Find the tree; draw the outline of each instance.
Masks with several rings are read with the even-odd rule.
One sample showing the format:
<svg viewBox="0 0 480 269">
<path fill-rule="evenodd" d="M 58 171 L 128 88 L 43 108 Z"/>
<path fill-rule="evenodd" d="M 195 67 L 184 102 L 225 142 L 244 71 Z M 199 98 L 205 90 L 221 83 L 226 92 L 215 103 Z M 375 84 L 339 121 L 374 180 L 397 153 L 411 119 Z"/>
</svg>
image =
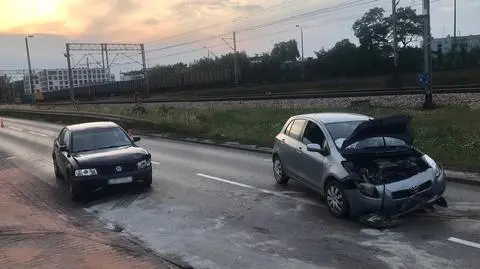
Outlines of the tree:
<svg viewBox="0 0 480 269">
<path fill-rule="evenodd" d="M 359 40 L 361 47 L 369 51 L 383 51 L 389 46 L 388 41 L 388 37 L 390 28 L 389 26 L 388 19 L 384 17 L 385 10 L 381 8 L 376 7 L 376 8 L 371 9 L 353 24 L 353 28 L 354 34 Z"/>
<path fill-rule="evenodd" d="M 413 42 L 418 40 L 418 38 L 422 36 L 423 32 L 423 21 L 421 17 L 417 15 L 415 10 L 410 7 L 402 8 L 397 9 L 397 41 L 401 44 L 401 48 L 405 48 Z M 393 20 L 391 14 L 389 18 L 389 31 L 392 32 L 391 36 L 393 37 Z"/>
<path fill-rule="evenodd" d="M 296 61 L 300 56 L 300 54 L 298 48 L 297 41 L 293 39 L 292 40 L 281 42 L 275 44 L 273 50 L 272 48 L 271 55 L 272 61 L 278 64 L 281 64 L 287 61 Z"/>
<path fill-rule="evenodd" d="M 327 51 L 323 49 L 315 53 L 317 57 L 318 63 L 321 67 L 320 68 L 321 72 L 329 76 L 353 76 L 357 75 L 358 68 L 357 58 L 358 60 L 358 49 L 356 45 L 352 43 L 349 39 L 343 39 L 335 44 L 334 47 Z"/>
</svg>

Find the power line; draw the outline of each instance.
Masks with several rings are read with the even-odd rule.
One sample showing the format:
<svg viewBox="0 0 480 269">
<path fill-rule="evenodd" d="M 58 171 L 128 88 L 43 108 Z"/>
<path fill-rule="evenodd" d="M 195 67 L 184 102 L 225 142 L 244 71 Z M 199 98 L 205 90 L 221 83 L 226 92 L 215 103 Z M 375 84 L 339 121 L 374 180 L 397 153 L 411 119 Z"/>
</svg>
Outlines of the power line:
<svg viewBox="0 0 480 269">
<path fill-rule="evenodd" d="M 159 39 L 146 42 L 144 43 L 147 44 L 156 43 L 167 40 L 182 36 L 189 34 L 198 32 L 204 30 L 224 25 L 230 23 L 235 23 L 244 20 L 248 19 L 252 16 L 255 16 L 267 13 L 274 10 L 281 8 L 285 8 L 299 2 L 306 2 L 311 0 L 292 0 L 285 3 L 276 4 L 260 10 L 256 11 L 250 13 L 246 16 L 234 18 L 233 20 L 227 20 L 213 24 L 205 26 L 192 30 L 187 31 L 182 33 Z"/>
<path fill-rule="evenodd" d="M 325 8 L 321 8 L 316 10 L 284 18 L 271 22 L 242 29 L 241 29 L 236 32 L 245 32 L 263 29 L 263 28 L 290 21 L 297 19 L 303 19 L 315 16 L 328 14 L 330 12 L 335 12 L 340 10 L 368 4 L 380 1 L 378 0 L 356 0 L 345 3 Z M 231 33 L 225 33 L 197 39 L 192 41 L 184 42 L 179 44 L 171 45 L 155 49 L 148 50 L 147 52 L 155 52 L 173 48 L 192 44 L 217 38 L 220 38 L 226 35 L 228 35 Z"/>
</svg>

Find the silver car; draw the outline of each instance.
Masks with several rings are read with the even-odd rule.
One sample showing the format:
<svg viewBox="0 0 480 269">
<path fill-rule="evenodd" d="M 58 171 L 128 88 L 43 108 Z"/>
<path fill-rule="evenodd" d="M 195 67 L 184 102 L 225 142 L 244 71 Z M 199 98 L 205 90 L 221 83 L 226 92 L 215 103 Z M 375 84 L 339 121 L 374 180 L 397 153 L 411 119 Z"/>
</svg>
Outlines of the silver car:
<svg viewBox="0 0 480 269">
<path fill-rule="evenodd" d="M 428 156 L 412 146 L 413 138 L 410 129 L 411 117 L 401 115 L 375 119 L 366 115 L 343 113 L 318 113 L 294 116 L 289 119 L 275 139 L 273 154 L 273 171 L 277 184 L 286 184 L 291 178 L 307 185 L 325 198 L 330 212 L 337 217 L 378 215 L 385 216 L 399 216 L 420 208 L 430 207 L 438 203 L 447 205 L 442 196 L 446 187 L 446 179 L 441 166 Z"/>
</svg>

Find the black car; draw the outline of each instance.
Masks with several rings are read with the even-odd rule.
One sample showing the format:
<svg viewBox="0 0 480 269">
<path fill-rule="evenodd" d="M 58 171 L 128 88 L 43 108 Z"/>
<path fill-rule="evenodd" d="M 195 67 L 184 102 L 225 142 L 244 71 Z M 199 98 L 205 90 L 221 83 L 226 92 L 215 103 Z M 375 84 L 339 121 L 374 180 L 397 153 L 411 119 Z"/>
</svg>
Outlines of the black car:
<svg viewBox="0 0 480 269">
<path fill-rule="evenodd" d="M 52 156 L 56 178 L 64 178 L 68 183 L 72 199 L 79 199 L 89 192 L 113 185 L 124 184 L 134 184 L 147 188 L 151 186 L 152 182 L 151 154 L 146 150 L 134 144 L 140 140 L 139 136 L 130 138 L 123 128 L 112 122 L 92 122 L 70 125 L 63 128 L 54 142 Z"/>
</svg>

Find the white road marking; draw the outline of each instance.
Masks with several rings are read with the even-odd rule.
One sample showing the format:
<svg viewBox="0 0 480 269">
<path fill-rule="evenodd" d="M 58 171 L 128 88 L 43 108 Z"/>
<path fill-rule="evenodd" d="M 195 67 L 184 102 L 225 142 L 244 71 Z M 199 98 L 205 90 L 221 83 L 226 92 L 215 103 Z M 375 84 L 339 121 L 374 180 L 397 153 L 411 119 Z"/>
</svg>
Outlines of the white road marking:
<svg viewBox="0 0 480 269">
<path fill-rule="evenodd" d="M 10 156 L 12 157 L 7 157 L 6 160 L 12 160 L 17 158 L 14 156 Z"/>
<path fill-rule="evenodd" d="M 273 195 L 280 197 L 287 198 L 299 202 L 316 206 L 321 207 L 325 207 L 322 204 L 306 199 L 295 197 L 290 196 L 279 192 L 273 191 L 268 190 L 241 183 L 229 180 L 216 177 L 200 173 L 198 173 L 195 175 L 205 178 L 225 183 L 241 187 L 246 188 Z"/>
<path fill-rule="evenodd" d="M 161 164 L 159 162 L 151 161 L 152 164 L 157 164 L 155 165 Z"/>
<path fill-rule="evenodd" d="M 29 131 L 29 133 L 40 136 L 44 137 L 48 137 L 48 135 L 40 133 L 35 132 L 33 131 Z"/>
<path fill-rule="evenodd" d="M 457 238 L 453 237 L 451 237 L 447 240 L 454 242 L 465 245 L 472 247 L 479 248 L 480 250 L 480 244 L 478 243 L 473 242 Z"/>
<path fill-rule="evenodd" d="M 18 131 L 23 131 L 23 129 L 18 128 L 10 126 L 8 128 Z"/>
<path fill-rule="evenodd" d="M 270 159 L 264 159 L 264 161 L 269 162 L 273 161 Z"/>
</svg>

